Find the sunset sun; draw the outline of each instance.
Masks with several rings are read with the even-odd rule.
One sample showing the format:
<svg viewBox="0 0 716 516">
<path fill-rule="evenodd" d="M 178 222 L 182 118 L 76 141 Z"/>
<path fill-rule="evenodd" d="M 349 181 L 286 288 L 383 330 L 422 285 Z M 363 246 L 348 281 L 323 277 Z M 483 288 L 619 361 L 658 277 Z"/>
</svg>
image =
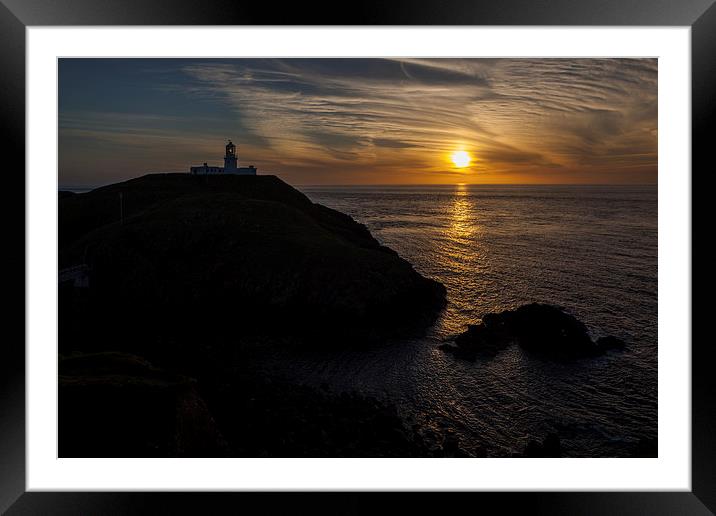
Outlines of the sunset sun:
<svg viewBox="0 0 716 516">
<path fill-rule="evenodd" d="M 451 154 L 451 159 L 455 166 L 459 168 L 463 168 L 469 166 L 471 161 L 471 157 L 469 153 L 465 151 L 456 151 Z"/>
</svg>

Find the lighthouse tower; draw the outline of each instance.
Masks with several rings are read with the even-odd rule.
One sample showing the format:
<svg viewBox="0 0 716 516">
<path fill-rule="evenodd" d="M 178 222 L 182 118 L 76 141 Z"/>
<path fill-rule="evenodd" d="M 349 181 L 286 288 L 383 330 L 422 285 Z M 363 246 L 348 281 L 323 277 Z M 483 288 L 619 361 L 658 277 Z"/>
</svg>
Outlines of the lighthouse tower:
<svg viewBox="0 0 716 516">
<path fill-rule="evenodd" d="M 229 140 L 228 144 L 226 146 L 226 151 L 224 159 L 224 173 L 238 173 L 238 159 L 236 150 L 236 146 Z"/>
<path fill-rule="evenodd" d="M 229 140 L 228 144 L 225 146 L 224 167 L 210 166 L 206 163 L 201 166 L 194 166 L 190 167 L 190 174 L 195 175 L 232 174 L 233 175 L 257 175 L 257 170 L 255 166 L 251 165 L 247 167 L 238 167 L 238 158 L 236 146 Z"/>
</svg>

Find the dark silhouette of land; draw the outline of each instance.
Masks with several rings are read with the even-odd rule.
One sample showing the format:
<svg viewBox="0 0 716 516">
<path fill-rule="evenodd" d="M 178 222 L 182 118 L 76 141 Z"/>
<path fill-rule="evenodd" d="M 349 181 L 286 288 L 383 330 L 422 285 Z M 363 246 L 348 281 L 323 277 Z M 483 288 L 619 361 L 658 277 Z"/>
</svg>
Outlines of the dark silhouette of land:
<svg viewBox="0 0 716 516">
<path fill-rule="evenodd" d="M 60 456 L 212 456 L 216 455 L 329 456 L 430 455 L 414 432 L 405 428 L 394 409 L 362 395 L 342 396 L 259 377 L 240 366 L 245 355 L 276 346 L 364 347 L 389 337 L 422 332 L 445 303 L 444 286 L 422 276 L 392 250 L 379 244 L 364 226 L 343 214 L 311 202 L 307 197 L 273 176 L 242 177 L 216 176 L 207 178 L 172 174 L 147 176 L 82 194 L 59 193 L 59 238 Z"/>
<path fill-rule="evenodd" d="M 445 301 L 445 287 L 418 274 L 411 265 L 388 248 L 380 245 L 364 226 L 345 215 L 312 202 L 305 196 L 273 176 L 242 177 L 220 176 L 204 178 L 178 174 L 148 176 L 78 195 L 63 196 L 59 202 L 59 268 L 86 267 L 89 289 L 77 289 L 64 299 L 60 339 L 75 349 L 104 350 L 110 340 L 113 348 L 147 352 L 148 347 L 169 346 L 173 351 L 179 342 L 190 347 L 211 340 L 233 340 L 240 336 L 284 336 L 308 345 L 328 339 L 333 347 L 417 331 L 429 324 Z M 120 222 L 120 193 L 123 217 Z"/>
</svg>

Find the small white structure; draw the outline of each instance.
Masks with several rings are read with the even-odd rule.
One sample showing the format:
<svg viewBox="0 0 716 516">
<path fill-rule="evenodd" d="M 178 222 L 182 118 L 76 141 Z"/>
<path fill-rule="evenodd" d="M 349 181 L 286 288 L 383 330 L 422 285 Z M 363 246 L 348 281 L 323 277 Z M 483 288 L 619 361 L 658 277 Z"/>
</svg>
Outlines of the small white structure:
<svg viewBox="0 0 716 516">
<path fill-rule="evenodd" d="M 245 167 L 238 167 L 238 157 L 235 145 L 230 140 L 226 146 L 226 152 L 224 158 L 224 167 L 208 166 L 206 162 L 201 166 L 194 166 L 190 167 L 190 174 L 195 175 L 210 175 L 221 174 L 244 175 L 257 175 L 257 169 L 252 165 Z"/>
</svg>

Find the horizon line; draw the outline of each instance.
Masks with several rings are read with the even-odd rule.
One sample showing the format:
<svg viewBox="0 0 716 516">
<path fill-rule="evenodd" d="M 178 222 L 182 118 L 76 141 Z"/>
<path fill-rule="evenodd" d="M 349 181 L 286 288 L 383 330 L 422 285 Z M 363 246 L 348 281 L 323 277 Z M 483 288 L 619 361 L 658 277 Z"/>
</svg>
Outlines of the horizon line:
<svg viewBox="0 0 716 516">
<path fill-rule="evenodd" d="M 298 188 L 303 187 L 387 187 L 392 186 L 397 187 L 462 186 L 621 186 L 625 187 L 632 186 L 658 186 L 658 182 L 652 183 L 464 183 L 466 182 L 458 183 L 320 183 L 294 184 L 290 183 L 278 177 L 283 181 L 290 186 Z M 58 183 L 57 188 L 58 191 L 74 189 L 95 189 L 127 181 L 135 178 L 130 178 L 116 182 L 91 185 L 71 184 L 62 185 Z"/>
</svg>

